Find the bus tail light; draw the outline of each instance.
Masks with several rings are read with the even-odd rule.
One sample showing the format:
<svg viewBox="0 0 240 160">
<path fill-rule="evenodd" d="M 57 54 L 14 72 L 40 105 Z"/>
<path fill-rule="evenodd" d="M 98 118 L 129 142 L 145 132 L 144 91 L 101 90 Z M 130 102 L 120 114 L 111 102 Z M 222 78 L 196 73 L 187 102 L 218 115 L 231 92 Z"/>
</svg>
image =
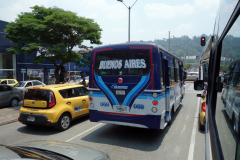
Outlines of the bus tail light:
<svg viewBox="0 0 240 160">
<path fill-rule="evenodd" d="M 152 101 L 153 105 L 158 105 L 158 101 L 154 100 L 153 99 L 153 103 Z"/>
<path fill-rule="evenodd" d="M 206 107 L 205 102 L 203 102 L 202 105 L 202 109 L 205 113 Z"/>
<path fill-rule="evenodd" d="M 91 97 L 89 97 L 89 100 L 92 101 L 94 99 Z"/>
</svg>

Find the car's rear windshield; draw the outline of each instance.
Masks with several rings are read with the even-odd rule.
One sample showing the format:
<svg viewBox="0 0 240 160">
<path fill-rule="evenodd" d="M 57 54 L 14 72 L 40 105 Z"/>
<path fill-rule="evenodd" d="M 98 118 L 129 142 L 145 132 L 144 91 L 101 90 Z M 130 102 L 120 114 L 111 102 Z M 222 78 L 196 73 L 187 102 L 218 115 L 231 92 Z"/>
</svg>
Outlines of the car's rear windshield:
<svg viewBox="0 0 240 160">
<path fill-rule="evenodd" d="M 49 96 L 51 99 L 51 95 L 49 94 L 50 92 L 49 90 L 33 89 L 27 89 L 24 96 L 24 99 L 33 100 L 47 101 L 48 102 L 49 100 Z"/>
<path fill-rule="evenodd" d="M 144 75 L 148 74 L 150 69 L 149 60 L 149 51 L 147 50 L 122 50 L 120 51 L 114 51 L 100 52 L 96 54 L 95 67 L 95 71 L 97 75 Z"/>
</svg>

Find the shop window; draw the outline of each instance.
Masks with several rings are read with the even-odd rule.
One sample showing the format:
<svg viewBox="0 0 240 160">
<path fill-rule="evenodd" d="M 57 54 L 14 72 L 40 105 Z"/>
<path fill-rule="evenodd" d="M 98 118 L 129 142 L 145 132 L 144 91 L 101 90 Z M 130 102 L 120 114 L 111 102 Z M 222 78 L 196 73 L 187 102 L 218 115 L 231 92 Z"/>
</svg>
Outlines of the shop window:
<svg viewBox="0 0 240 160">
<path fill-rule="evenodd" d="M 27 76 L 28 80 L 38 80 L 42 82 L 44 82 L 44 74 L 43 70 L 45 69 L 27 69 Z"/>
</svg>

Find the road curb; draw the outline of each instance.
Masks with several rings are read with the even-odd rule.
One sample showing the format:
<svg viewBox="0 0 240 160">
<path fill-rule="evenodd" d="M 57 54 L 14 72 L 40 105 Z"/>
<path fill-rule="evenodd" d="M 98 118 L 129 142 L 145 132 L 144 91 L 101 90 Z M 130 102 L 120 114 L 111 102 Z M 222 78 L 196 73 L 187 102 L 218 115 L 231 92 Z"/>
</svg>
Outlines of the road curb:
<svg viewBox="0 0 240 160">
<path fill-rule="evenodd" d="M 19 121 L 17 120 L 19 119 L 12 119 L 14 120 L 10 120 L 5 122 L 0 122 L 0 126 L 6 125 L 12 123 Z"/>
</svg>

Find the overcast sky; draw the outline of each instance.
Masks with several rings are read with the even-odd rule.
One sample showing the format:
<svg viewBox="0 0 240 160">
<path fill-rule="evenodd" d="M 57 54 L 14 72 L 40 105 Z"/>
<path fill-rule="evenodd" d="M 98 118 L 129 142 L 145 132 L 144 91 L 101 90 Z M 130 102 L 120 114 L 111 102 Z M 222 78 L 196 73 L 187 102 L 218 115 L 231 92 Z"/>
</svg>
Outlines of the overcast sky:
<svg viewBox="0 0 240 160">
<path fill-rule="evenodd" d="M 137 1 L 131 10 L 131 41 L 145 40 L 144 41 L 167 38 L 169 30 L 173 36 L 180 37 L 187 34 L 191 39 L 194 35 L 199 36 L 204 33 L 208 35 L 212 34 L 214 25 L 215 17 L 217 12 L 219 0 L 137 0 Z M 18 14 L 22 12 L 31 12 L 30 7 L 36 5 L 42 5 L 45 7 L 51 7 L 56 6 L 65 10 L 76 12 L 80 16 L 94 19 L 94 21 L 98 23 L 102 29 L 102 36 L 101 41 L 106 44 L 124 43 L 128 41 L 128 9 L 124 4 L 116 0 L 5 0 L 1 0 L 0 7 L 0 20 L 7 21 L 7 22 L 14 21 Z M 127 6 L 132 6 L 136 0 L 123 0 Z"/>
</svg>

